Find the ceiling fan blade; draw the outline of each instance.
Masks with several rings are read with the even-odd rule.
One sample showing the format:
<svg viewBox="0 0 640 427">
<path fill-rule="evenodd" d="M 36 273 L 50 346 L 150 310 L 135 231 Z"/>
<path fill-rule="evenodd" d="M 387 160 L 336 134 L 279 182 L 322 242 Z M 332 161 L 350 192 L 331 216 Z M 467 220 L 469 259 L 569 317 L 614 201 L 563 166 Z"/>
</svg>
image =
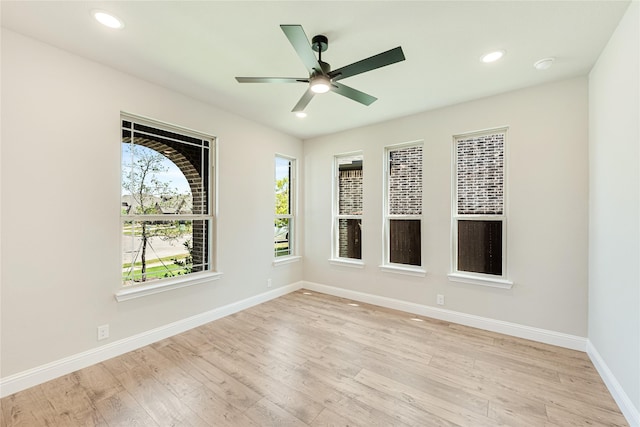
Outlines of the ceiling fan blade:
<svg viewBox="0 0 640 427">
<path fill-rule="evenodd" d="M 304 82 L 308 83 L 310 79 L 306 78 L 295 78 L 273 77 L 236 77 L 236 80 L 240 83 L 291 83 Z"/>
<path fill-rule="evenodd" d="M 337 69 L 330 72 L 329 75 L 334 81 L 349 77 L 405 60 L 405 57 L 401 47 L 397 47 L 387 51 Z"/>
<path fill-rule="evenodd" d="M 280 25 L 281 28 L 311 75 L 314 71 L 318 72 L 322 72 L 322 69 L 315 56 L 308 39 L 301 25 Z"/>
<path fill-rule="evenodd" d="M 292 112 L 300 112 L 304 110 L 311 100 L 315 94 L 309 87 L 307 90 L 300 99 L 293 109 Z"/>
<path fill-rule="evenodd" d="M 368 106 L 377 100 L 377 98 L 360 91 L 352 88 L 343 84 L 332 82 L 331 90 L 334 92 L 351 99 L 355 101 Z"/>
</svg>

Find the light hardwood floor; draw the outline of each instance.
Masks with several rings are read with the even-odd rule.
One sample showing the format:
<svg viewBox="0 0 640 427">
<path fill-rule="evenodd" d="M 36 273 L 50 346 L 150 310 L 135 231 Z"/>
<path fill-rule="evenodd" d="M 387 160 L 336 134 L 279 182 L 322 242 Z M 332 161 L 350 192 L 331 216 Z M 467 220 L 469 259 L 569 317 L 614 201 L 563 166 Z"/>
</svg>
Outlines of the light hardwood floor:
<svg viewBox="0 0 640 427">
<path fill-rule="evenodd" d="M 416 320 L 414 315 L 365 304 L 302 290 L 2 399 L 2 426 L 347 426 L 573 426 L 628 425 L 587 356 L 583 353 L 426 318 Z"/>
</svg>

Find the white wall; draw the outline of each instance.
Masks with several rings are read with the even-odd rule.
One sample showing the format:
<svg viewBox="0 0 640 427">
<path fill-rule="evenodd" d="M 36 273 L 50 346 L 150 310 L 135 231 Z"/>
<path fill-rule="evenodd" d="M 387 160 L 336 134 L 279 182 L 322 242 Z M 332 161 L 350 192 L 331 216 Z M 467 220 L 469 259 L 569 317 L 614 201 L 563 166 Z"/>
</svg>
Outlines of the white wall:
<svg viewBox="0 0 640 427">
<path fill-rule="evenodd" d="M 272 278 L 274 288 L 302 280 L 302 262 L 272 267 L 274 154 L 278 152 L 302 159 L 302 142 L 239 117 L 4 29 L 2 33 L 2 160 L 1 168 L 2 234 L 1 378 L 204 312 L 266 291 L 266 279 Z M 218 269 L 224 273 L 221 280 L 120 303 L 115 302 L 114 293 L 120 286 L 120 146 L 119 115 L 121 110 L 213 134 L 219 138 L 219 174 Z M 97 343 L 96 326 L 110 323 L 111 339 Z"/>
<path fill-rule="evenodd" d="M 640 3 L 633 2 L 591 72 L 589 78 L 589 180 L 590 188 L 589 201 L 589 340 L 635 407 L 636 422 L 640 424 L 640 172 Z"/>
<path fill-rule="evenodd" d="M 305 141 L 305 280 L 326 285 L 435 307 L 436 294 L 445 294 L 445 309 L 583 337 L 587 334 L 587 195 L 588 191 L 587 78 L 576 79 L 535 87 L 315 139 Z M 450 271 L 451 159 L 452 135 L 505 125 L 509 126 L 507 146 L 508 192 L 508 257 L 509 277 L 516 283 L 511 290 L 449 282 L 446 276 Z M 424 139 L 423 192 L 423 262 L 428 272 L 425 278 L 381 272 L 379 266 L 382 260 L 382 166 L 384 145 Z M 328 261 L 330 257 L 332 159 L 335 154 L 362 149 L 364 156 L 363 269 L 331 265 Z"/>
</svg>

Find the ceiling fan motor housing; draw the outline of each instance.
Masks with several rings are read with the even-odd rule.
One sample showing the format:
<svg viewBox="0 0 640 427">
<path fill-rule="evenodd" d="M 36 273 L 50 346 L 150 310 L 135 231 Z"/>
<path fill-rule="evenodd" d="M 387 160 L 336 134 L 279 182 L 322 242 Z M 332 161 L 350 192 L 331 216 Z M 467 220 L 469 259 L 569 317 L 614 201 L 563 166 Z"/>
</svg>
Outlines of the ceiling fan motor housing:
<svg viewBox="0 0 640 427">
<path fill-rule="evenodd" d="M 322 61 L 318 61 L 319 65 L 320 64 L 322 71 L 322 73 L 326 75 L 327 74 L 331 71 L 331 68 L 329 63 Z"/>
<path fill-rule="evenodd" d="M 312 49 L 317 52 L 323 52 L 327 50 L 328 46 L 328 40 L 326 36 L 322 35 L 317 35 L 312 38 Z"/>
</svg>

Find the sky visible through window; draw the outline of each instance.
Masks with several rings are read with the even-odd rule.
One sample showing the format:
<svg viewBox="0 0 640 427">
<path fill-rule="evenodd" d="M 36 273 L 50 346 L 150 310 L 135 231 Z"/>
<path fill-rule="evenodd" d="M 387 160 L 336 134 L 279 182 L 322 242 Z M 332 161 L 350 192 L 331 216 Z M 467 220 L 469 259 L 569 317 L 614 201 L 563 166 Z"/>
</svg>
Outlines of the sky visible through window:
<svg viewBox="0 0 640 427">
<path fill-rule="evenodd" d="M 168 183 L 170 188 L 175 190 L 178 194 L 189 194 L 191 191 L 188 183 L 181 170 L 170 160 L 164 156 L 164 160 L 162 165 L 166 172 L 159 173 L 155 176 L 160 182 Z M 128 169 L 128 165 L 133 161 L 132 156 L 132 144 L 126 143 L 122 144 L 122 169 L 123 171 Z M 136 145 L 136 150 L 146 151 L 152 154 L 159 154 L 156 151 L 140 145 Z M 122 195 L 128 194 L 124 188 L 121 188 Z"/>
<path fill-rule="evenodd" d="M 278 157 L 276 157 L 276 180 L 279 180 L 284 178 L 288 178 L 289 174 L 289 168 L 290 160 L 284 158 Z"/>
</svg>

